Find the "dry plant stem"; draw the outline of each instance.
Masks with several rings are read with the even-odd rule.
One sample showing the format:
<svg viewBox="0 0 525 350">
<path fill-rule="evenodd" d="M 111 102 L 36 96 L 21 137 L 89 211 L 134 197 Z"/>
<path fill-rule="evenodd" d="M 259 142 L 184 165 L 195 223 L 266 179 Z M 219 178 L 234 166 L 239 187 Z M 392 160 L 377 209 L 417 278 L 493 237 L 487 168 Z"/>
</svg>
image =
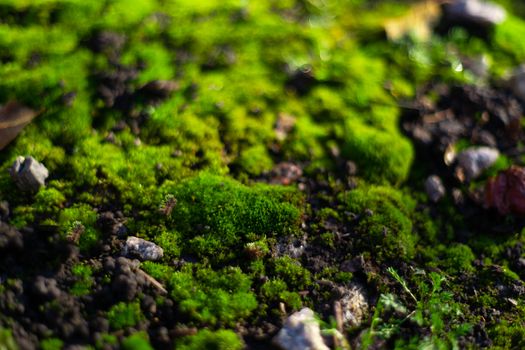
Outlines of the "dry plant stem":
<svg viewBox="0 0 525 350">
<path fill-rule="evenodd" d="M 343 332 L 343 315 L 341 303 L 339 301 L 335 301 L 334 304 L 334 312 L 337 326 L 337 330 L 340 332 Z"/>
<path fill-rule="evenodd" d="M 163 285 L 151 276 L 142 270 L 141 269 L 137 269 L 136 272 L 144 277 L 150 284 L 151 285 L 157 289 L 164 295 L 168 294 L 168 292 L 163 286 Z"/>
</svg>

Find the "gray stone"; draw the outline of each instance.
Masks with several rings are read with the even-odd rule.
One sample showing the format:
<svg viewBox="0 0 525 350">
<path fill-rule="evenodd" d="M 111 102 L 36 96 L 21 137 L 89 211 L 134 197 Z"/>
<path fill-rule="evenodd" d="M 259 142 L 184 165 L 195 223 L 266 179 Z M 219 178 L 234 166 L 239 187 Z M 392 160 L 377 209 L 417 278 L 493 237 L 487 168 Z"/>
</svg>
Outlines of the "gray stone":
<svg viewBox="0 0 525 350">
<path fill-rule="evenodd" d="M 325 343 L 321 334 L 319 323 L 316 319 L 312 310 L 308 308 L 303 308 L 303 309 L 289 316 L 283 327 L 275 337 L 273 340 L 274 344 L 285 350 L 329 350 Z"/>
<path fill-rule="evenodd" d="M 494 3 L 480 0 L 454 0 L 445 7 L 445 11 L 449 18 L 455 21 L 458 21 L 466 23 L 471 23 L 486 26 L 490 26 L 498 24 L 502 22 L 506 19 L 506 12 L 504 8 Z"/>
<path fill-rule="evenodd" d="M 425 184 L 425 190 L 428 196 L 431 201 L 436 203 L 437 202 L 444 197 L 446 193 L 445 188 L 440 178 L 436 175 L 431 175 L 426 179 Z"/>
<path fill-rule="evenodd" d="M 18 156 L 10 170 L 10 174 L 15 183 L 21 190 L 28 191 L 37 192 L 41 187 L 45 186 L 45 181 L 49 174 L 48 169 L 42 164 L 29 155 L 28 157 Z"/>
<path fill-rule="evenodd" d="M 134 258 L 135 257 L 143 261 L 149 260 L 153 261 L 161 259 L 163 256 L 163 249 L 155 244 L 153 243 L 137 237 L 131 236 L 127 238 L 127 239 L 125 244 L 123 248 L 122 254 L 125 256 Z"/>
<path fill-rule="evenodd" d="M 471 147 L 464 150 L 457 155 L 457 165 L 458 163 L 457 174 L 459 179 L 469 181 L 478 177 L 487 169 L 495 163 L 500 154 L 497 149 L 483 146 L 479 147 Z"/>
</svg>

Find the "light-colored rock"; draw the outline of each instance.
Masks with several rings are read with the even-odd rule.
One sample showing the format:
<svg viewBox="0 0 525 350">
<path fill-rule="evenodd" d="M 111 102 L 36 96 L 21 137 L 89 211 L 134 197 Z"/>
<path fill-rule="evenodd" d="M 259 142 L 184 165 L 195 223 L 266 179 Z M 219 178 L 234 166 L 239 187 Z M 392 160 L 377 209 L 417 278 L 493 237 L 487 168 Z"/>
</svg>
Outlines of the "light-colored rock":
<svg viewBox="0 0 525 350">
<path fill-rule="evenodd" d="M 365 289 L 360 285 L 356 284 L 352 284 L 349 288 L 345 290 L 342 297 L 339 301 L 341 305 L 342 314 L 343 318 L 343 324 L 346 326 L 358 326 L 367 318 L 368 314 L 369 307 L 368 300 Z"/>
<path fill-rule="evenodd" d="M 445 7 L 446 14 L 453 20 L 468 23 L 472 23 L 487 26 L 495 25 L 503 22 L 506 18 L 506 12 L 504 8 L 494 3 L 480 0 L 454 0 Z"/>
<path fill-rule="evenodd" d="M 459 179 L 469 181 L 478 177 L 487 169 L 495 163 L 500 154 L 497 149 L 483 146 L 479 147 L 471 147 L 464 150 L 457 155 L 457 168 L 456 173 Z"/>
<path fill-rule="evenodd" d="M 28 157 L 18 156 L 10 169 L 10 174 L 15 183 L 21 190 L 28 191 L 37 192 L 41 187 L 45 186 L 45 181 L 49 174 L 48 169 L 42 164 L 29 155 Z"/>
<path fill-rule="evenodd" d="M 321 334 L 319 323 L 315 318 L 314 313 L 310 308 L 304 308 L 303 309 L 289 316 L 285 323 L 283 328 L 279 332 L 273 340 L 274 344 L 285 350 L 329 350 L 325 343 Z"/>
<path fill-rule="evenodd" d="M 444 197 L 446 193 L 445 188 L 440 178 L 436 175 L 431 175 L 426 179 L 425 184 L 425 190 L 429 198 L 432 202 L 437 202 Z"/>
<path fill-rule="evenodd" d="M 153 261 L 161 259 L 163 256 L 163 249 L 152 242 L 137 237 L 131 236 L 127 238 L 127 239 L 122 252 L 123 255 L 128 257 L 135 258 L 135 257 L 143 261 L 149 260 Z"/>
</svg>

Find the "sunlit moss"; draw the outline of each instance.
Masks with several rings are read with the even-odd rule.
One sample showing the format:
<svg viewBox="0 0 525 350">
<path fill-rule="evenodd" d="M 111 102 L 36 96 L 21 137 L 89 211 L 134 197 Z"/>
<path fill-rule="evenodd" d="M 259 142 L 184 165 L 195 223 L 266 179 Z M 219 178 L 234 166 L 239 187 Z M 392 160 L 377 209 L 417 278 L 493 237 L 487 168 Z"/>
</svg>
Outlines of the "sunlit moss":
<svg viewBox="0 0 525 350">
<path fill-rule="evenodd" d="M 125 338 L 122 342 L 122 348 L 126 350 L 153 350 L 153 347 L 149 344 L 148 334 L 144 332 L 137 332 Z"/>
<path fill-rule="evenodd" d="M 358 167 L 358 174 L 362 176 L 370 181 L 380 183 L 389 182 L 393 184 L 398 184 L 404 181 L 408 175 L 414 155 L 413 147 L 408 140 L 395 132 L 389 132 L 372 127 L 365 124 L 356 119 L 350 119 L 346 124 L 345 144 L 343 154 L 349 159 L 355 162 Z"/>
<path fill-rule="evenodd" d="M 70 291 L 73 295 L 78 296 L 89 294 L 91 291 L 92 286 L 94 282 L 92 274 L 93 274 L 93 270 L 89 265 L 83 264 L 77 264 L 73 266 L 71 272 L 77 279 Z"/>
<path fill-rule="evenodd" d="M 174 340 L 178 349 L 241 349 L 245 344 L 231 329 L 270 315 L 280 318 L 280 302 L 292 311 L 312 302 L 320 278 L 339 284 L 349 284 L 355 275 L 340 270 L 338 263 L 314 273 L 306 263 L 276 253 L 278 242 L 282 237 L 309 232 L 311 248 L 346 251 L 380 263 L 411 259 L 452 275 L 477 273 L 472 264 L 478 256 L 488 265 L 501 264 L 501 279 L 512 284 L 521 276 L 505 253 L 524 238 L 480 234 L 462 244 L 454 241 L 465 220 L 448 198 L 435 206 L 406 193 L 419 187 L 407 181 L 414 156 L 412 147 L 399 131 L 401 107 L 428 83 L 488 83 L 525 59 L 525 48 L 520 37 L 525 23 L 512 12 L 484 38 L 474 37 L 466 29 L 454 28 L 425 42 L 408 37 L 395 43 L 384 40 L 384 19 L 406 13 L 408 2 L 324 1 L 162 1 L 154 0 L 120 1 L 42 0 L 4 0 L 1 7 L 0 44 L 0 105 L 12 99 L 38 110 L 38 115 L 0 155 L 0 198 L 10 204 L 9 224 L 19 228 L 57 230 L 58 236 L 80 246 L 82 259 L 98 253 L 95 248 L 106 238 L 95 222 L 103 211 L 121 212 L 128 232 L 159 244 L 166 257 L 159 263 L 145 262 L 140 267 L 164 285 L 174 302 L 179 323 L 200 329 L 196 335 Z M 144 318 L 137 299 L 130 304 L 120 303 L 107 310 L 111 333 L 101 335 L 97 348 L 121 346 L 125 349 L 151 349 L 146 333 L 125 336 L 120 329 L 138 326 Z M 32 155 L 51 172 L 45 187 L 33 195 L 17 190 L 7 171 L 18 155 Z M 306 196 L 293 187 L 257 185 L 253 182 L 269 180 L 265 173 L 282 160 L 300 164 L 308 181 L 300 185 Z M 88 299 L 97 270 L 83 261 L 69 267 L 73 276 L 64 287 L 79 299 Z M 519 327 L 505 321 L 488 331 L 496 347 L 521 347 Z M 150 100 L 138 89 L 153 80 L 171 80 L 175 89 L 161 98 Z M 101 96 L 100 79 L 117 79 L 114 94 L 122 93 L 123 105 L 108 107 Z M 477 77 L 462 66 L 463 60 L 484 55 L 490 64 L 488 78 Z M 430 326 L 425 310 L 418 310 L 406 325 L 444 331 L 447 320 L 436 318 Z M 394 346 L 446 346 L 446 340 L 417 338 L 388 342 Z M 481 307 L 501 308 L 500 297 L 491 284 L 489 291 L 481 291 L 477 301 Z M 122 37 L 123 46 L 93 50 L 94 42 L 101 33 Z M 41 348 L 61 348 L 63 340 L 53 338 L 41 341 Z M 344 161 L 354 161 L 358 172 L 348 182 Z M 285 130 L 276 130 L 278 119 L 285 113 L 292 121 Z M 381 272 L 367 272 L 369 279 L 384 289 Z M 310 222 L 308 214 L 317 219 L 337 224 L 334 229 Z M 502 157 L 489 173 L 508 167 L 510 161 Z M 0 340 L 9 343 L 12 333 L 1 329 Z M 519 2 L 500 0 L 510 7 L 523 11 Z M 119 81 L 119 73 L 133 71 L 125 82 Z M 57 245 L 56 235 L 49 235 L 47 243 Z M 342 239 L 350 239 L 348 246 L 337 246 Z M 318 200 L 330 206 L 318 211 Z M 307 210 L 306 199 L 311 200 L 313 214 Z M 423 295 L 429 284 L 417 285 Z M 428 309 L 435 314 L 438 300 Z M 355 258 L 334 255 L 334 260 Z M 323 193 L 309 193 L 319 186 Z M 484 276 L 490 285 L 494 276 Z M 301 291 L 314 291 L 304 297 Z"/>
<path fill-rule="evenodd" d="M 132 327 L 136 325 L 145 318 L 140 308 L 140 304 L 138 302 L 134 302 L 130 303 L 120 302 L 110 308 L 107 315 L 110 327 L 115 330 L 122 329 L 128 327 Z"/>
<path fill-rule="evenodd" d="M 412 231 L 413 227 L 411 216 L 416 203 L 408 196 L 392 188 L 380 186 L 370 186 L 364 185 L 346 193 L 342 197 L 346 209 L 359 215 L 356 228 L 363 248 L 370 251 L 378 258 L 397 258 L 410 259 L 415 255 L 415 246 L 418 239 L 416 234 Z"/>
<path fill-rule="evenodd" d="M 213 349 L 220 350 L 239 350 L 244 348 L 244 344 L 234 332 L 230 330 L 224 330 L 212 331 L 204 329 L 192 336 L 187 336 L 177 341 L 176 346 L 177 349 L 186 350 Z"/>
<path fill-rule="evenodd" d="M 204 173 L 176 185 L 167 184 L 161 191 L 173 195 L 177 200 L 177 204 L 171 215 L 172 226 L 186 239 L 185 244 L 188 250 L 196 254 L 217 261 L 234 258 L 237 252 L 242 250 L 243 245 L 252 241 L 254 237 L 258 237 L 291 234 L 297 232 L 301 216 L 300 206 L 302 201 L 300 194 L 294 189 L 276 186 L 260 185 L 248 187 L 226 177 L 217 176 Z"/>
<path fill-rule="evenodd" d="M 65 209 L 60 212 L 58 219 L 59 230 L 63 238 L 73 240 L 77 242 L 83 251 L 87 251 L 99 242 L 100 233 L 95 226 L 97 214 L 88 204 L 78 204 Z"/>
</svg>

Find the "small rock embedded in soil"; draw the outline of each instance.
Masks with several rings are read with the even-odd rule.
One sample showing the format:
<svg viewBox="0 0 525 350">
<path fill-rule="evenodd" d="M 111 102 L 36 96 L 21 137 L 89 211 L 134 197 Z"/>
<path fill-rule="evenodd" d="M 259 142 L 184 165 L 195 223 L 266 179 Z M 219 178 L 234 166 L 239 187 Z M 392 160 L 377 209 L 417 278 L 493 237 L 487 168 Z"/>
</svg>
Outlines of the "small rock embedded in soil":
<svg viewBox="0 0 525 350">
<path fill-rule="evenodd" d="M 457 157 L 457 162 L 458 166 L 456 170 L 457 177 L 462 181 L 464 180 L 469 181 L 478 177 L 487 169 L 495 163 L 500 154 L 498 150 L 490 147 L 471 147 L 459 153 Z"/>
<path fill-rule="evenodd" d="M 29 155 L 28 157 L 18 156 L 10 170 L 10 174 L 15 183 L 21 190 L 28 191 L 37 192 L 40 188 L 45 186 L 45 181 L 49 174 L 48 169 L 42 164 Z"/>
<path fill-rule="evenodd" d="M 124 256 L 135 257 L 143 261 L 149 260 L 153 261 L 161 259 L 163 256 L 163 249 L 155 244 L 140 238 L 132 236 L 127 238 L 127 239 L 122 252 Z"/>
<path fill-rule="evenodd" d="M 436 175 L 431 175 L 426 179 L 425 184 L 425 190 L 427 194 L 431 201 L 436 203 L 437 202 L 445 196 L 445 188 L 440 178 Z"/>
<path fill-rule="evenodd" d="M 506 12 L 504 8 L 494 3 L 478 0 L 455 0 L 445 6 L 445 14 L 452 20 L 468 24 L 468 23 L 486 26 L 490 26 L 498 24 L 502 22 L 506 19 Z"/>
<path fill-rule="evenodd" d="M 283 328 L 278 333 L 273 340 L 274 344 L 285 350 L 303 350 L 307 349 L 312 350 L 329 350 L 325 343 L 321 334 L 319 323 L 316 319 L 312 310 L 308 308 L 303 308 L 303 309 L 291 315 L 286 321 Z"/>
<path fill-rule="evenodd" d="M 270 183 L 276 184 L 289 185 L 295 182 L 302 176 L 303 172 L 301 168 L 297 165 L 290 162 L 281 162 L 274 167 L 271 172 L 271 178 Z"/>
<path fill-rule="evenodd" d="M 368 310 L 369 306 L 367 299 L 366 293 L 363 287 L 357 284 L 352 284 L 349 288 L 344 291 L 342 297 L 339 301 L 342 310 L 343 322 L 345 326 L 359 326 L 366 318 L 368 314 Z"/>
</svg>

